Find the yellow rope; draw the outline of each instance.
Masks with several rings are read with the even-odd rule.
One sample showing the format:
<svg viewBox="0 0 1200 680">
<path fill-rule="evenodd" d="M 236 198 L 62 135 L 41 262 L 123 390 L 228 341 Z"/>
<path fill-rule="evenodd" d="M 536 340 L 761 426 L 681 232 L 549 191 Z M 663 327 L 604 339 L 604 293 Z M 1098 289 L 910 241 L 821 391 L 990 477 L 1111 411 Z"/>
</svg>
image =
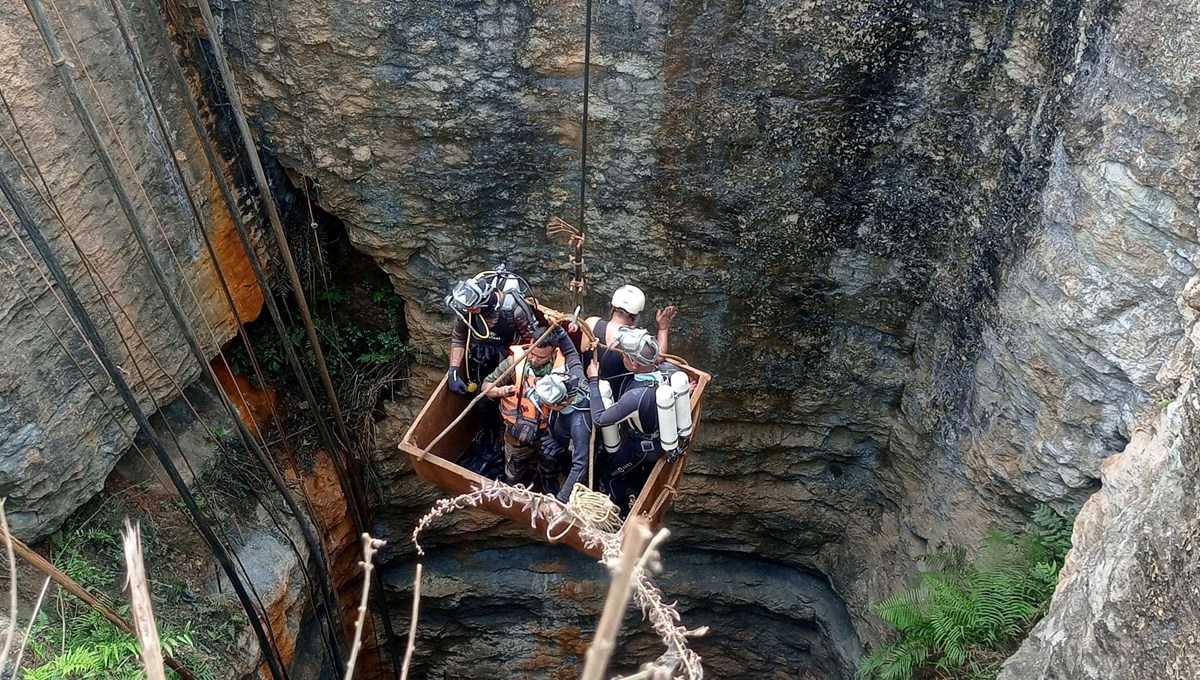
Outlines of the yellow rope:
<svg viewBox="0 0 1200 680">
<path fill-rule="evenodd" d="M 620 529 L 622 522 L 619 510 L 606 494 L 595 491 L 580 483 L 576 483 L 572 490 L 568 504 L 575 512 L 596 526 L 608 532 L 615 532 Z"/>
</svg>

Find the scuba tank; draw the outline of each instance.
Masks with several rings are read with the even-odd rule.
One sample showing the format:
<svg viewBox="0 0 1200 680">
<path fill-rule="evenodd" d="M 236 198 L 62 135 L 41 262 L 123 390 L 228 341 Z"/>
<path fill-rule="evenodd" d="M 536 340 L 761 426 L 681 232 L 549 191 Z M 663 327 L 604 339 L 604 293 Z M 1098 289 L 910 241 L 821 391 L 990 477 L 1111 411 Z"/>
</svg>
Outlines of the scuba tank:
<svg viewBox="0 0 1200 680">
<path fill-rule="evenodd" d="M 675 396 L 674 408 L 675 418 L 679 437 L 689 437 L 692 433 L 692 426 L 691 403 L 689 391 L 690 384 L 688 375 L 682 371 L 677 371 L 670 376 L 670 384 Z"/>
<path fill-rule="evenodd" d="M 620 435 L 619 426 L 614 424 L 600 428 L 605 451 L 610 454 L 616 453 L 620 447 Z M 603 404 L 606 409 L 612 407 L 614 403 L 612 388 L 608 380 L 599 380 L 599 388 Z"/>
<path fill-rule="evenodd" d="M 658 416 L 658 424 L 660 444 L 663 451 L 670 458 L 677 449 L 679 442 L 679 434 L 676 421 L 676 392 L 670 385 L 660 385 L 655 391 Z"/>
</svg>

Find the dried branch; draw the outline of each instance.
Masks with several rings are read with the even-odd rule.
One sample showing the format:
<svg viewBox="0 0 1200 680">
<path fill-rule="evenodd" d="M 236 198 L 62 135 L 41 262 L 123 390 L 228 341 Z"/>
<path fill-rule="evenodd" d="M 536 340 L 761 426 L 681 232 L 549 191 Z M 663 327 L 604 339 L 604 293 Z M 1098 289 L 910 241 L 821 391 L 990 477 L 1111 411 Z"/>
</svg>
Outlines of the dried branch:
<svg viewBox="0 0 1200 680">
<path fill-rule="evenodd" d="M 347 665 L 344 680 L 352 680 L 356 660 L 362 646 L 362 637 L 372 572 L 374 568 L 373 559 L 376 552 L 387 543 L 382 540 L 372 538 L 368 533 L 363 533 L 361 537 L 363 549 L 363 559 L 359 564 L 363 570 L 363 584 L 354 631 L 353 643 Z"/>
<path fill-rule="evenodd" d="M 33 625 L 39 615 L 41 607 L 51 579 L 46 577 L 25 630 L 21 645 L 13 665 L 13 668 L 9 677 L 14 678 L 21 678 L 19 671 L 23 660 L 24 652 L 28 644 Z"/>
<path fill-rule="evenodd" d="M 129 591 L 136 634 L 139 644 L 141 656 L 148 680 L 165 680 L 163 653 L 146 578 L 140 534 L 140 527 L 135 528 L 126 517 L 123 535 L 123 549 L 127 572 L 127 584 Z"/>
<path fill-rule="evenodd" d="M 423 571 L 423 566 L 419 562 L 416 567 L 416 573 L 414 581 L 414 589 L 413 602 L 410 620 L 410 625 L 405 656 L 402 667 L 400 680 L 407 680 L 408 673 L 411 662 L 413 652 L 415 648 L 415 640 L 418 621 L 421 583 Z"/>
<path fill-rule="evenodd" d="M 579 527 L 579 536 L 586 547 L 601 547 L 602 557 L 601 562 L 612 574 L 620 562 L 622 534 L 606 531 L 569 505 L 563 505 L 554 497 L 498 482 L 486 482 L 479 489 L 451 498 L 439 500 L 429 512 L 421 518 L 413 532 L 412 541 L 419 555 L 425 554 L 419 542 L 420 534 L 436 520 L 462 509 L 479 506 L 491 501 L 506 507 L 522 505 L 530 518 L 531 527 L 537 530 L 540 519 L 548 536 L 554 535 L 555 528 L 573 523 Z M 655 566 L 658 561 L 656 547 L 667 534 L 660 532 L 633 571 L 633 599 L 667 648 L 659 658 L 645 667 L 656 678 L 681 677 L 690 680 L 700 680 L 704 677 L 701 657 L 689 648 L 688 638 L 704 635 L 708 628 L 690 630 L 680 624 L 680 616 L 674 605 L 665 603 L 662 594 L 649 577 L 647 565 Z"/>
<path fill-rule="evenodd" d="M 636 516 L 630 518 L 624 533 L 619 561 L 612 573 L 612 581 L 597 629 L 596 636 L 586 652 L 586 663 L 580 680 L 600 680 L 607 668 L 630 596 L 630 583 L 638 566 L 639 560 L 652 535 L 644 518 Z"/>
<path fill-rule="evenodd" d="M 37 569 L 52 579 L 64 590 L 75 596 L 98 612 L 120 630 L 132 636 L 137 635 L 132 626 L 108 606 L 92 595 L 77 582 L 61 571 L 45 558 L 14 537 L 5 528 L 3 538 L 7 541 L 11 541 L 11 545 L 19 555 Z M 176 659 L 167 655 L 165 662 L 185 680 L 197 680 L 197 676 Z M 64 622 L 63 637 L 63 647 L 65 647 L 65 617 L 62 617 Z"/>
<path fill-rule="evenodd" d="M 0 526 L 3 530 L 9 567 L 9 624 L 0 658 L 0 669 L 5 669 L 13 642 L 18 613 L 16 564 L 13 545 L 10 535 L 9 527 L 4 506 L 8 499 L 0 499 Z"/>
</svg>

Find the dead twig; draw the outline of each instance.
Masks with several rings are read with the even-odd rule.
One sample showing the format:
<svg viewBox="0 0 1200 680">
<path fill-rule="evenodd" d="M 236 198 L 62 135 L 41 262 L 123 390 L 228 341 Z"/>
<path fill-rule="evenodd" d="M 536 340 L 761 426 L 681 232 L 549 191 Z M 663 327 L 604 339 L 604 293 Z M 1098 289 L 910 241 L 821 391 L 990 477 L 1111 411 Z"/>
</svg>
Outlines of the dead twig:
<svg viewBox="0 0 1200 680">
<path fill-rule="evenodd" d="M 618 562 L 612 572 L 612 581 L 597 629 L 596 636 L 587 651 L 585 665 L 580 680 L 601 680 L 608 666 L 611 655 L 616 645 L 616 637 L 630 597 L 630 584 L 641 557 L 652 535 L 644 517 L 634 516 L 626 524 Z"/>
<path fill-rule="evenodd" d="M 0 658 L 0 669 L 6 668 L 8 658 L 13 642 L 18 613 L 16 564 L 13 545 L 13 540 L 9 539 L 10 533 L 4 506 L 8 499 L 0 499 L 0 526 L 4 532 L 9 571 L 9 624 Z"/>
<path fill-rule="evenodd" d="M 18 651 L 18 654 L 14 662 L 10 678 L 21 678 L 19 671 L 23 660 L 24 652 L 28 644 L 33 625 L 39 615 L 41 607 L 51 579 L 47 577 L 44 582 L 25 630 L 21 646 Z"/>
<path fill-rule="evenodd" d="M 363 555 L 363 560 L 359 563 L 363 571 L 363 585 L 358 608 L 358 613 L 355 623 L 353 642 L 345 673 L 344 680 L 352 680 L 357 657 L 361 650 L 363 629 L 366 613 L 372 572 L 374 568 L 373 559 L 376 552 L 387 543 L 382 540 L 373 538 L 364 532 L 361 536 Z"/>
<path fill-rule="evenodd" d="M 400 680 L 407 680 L 408 673 L 411 662 L 413 652 L 415 648 L 415 641 L 418 622 L 421 583 L 423 572 L 423 565 L 418 563 L 416 567 L 416 572 L 414 582 L 414 586 L 413 603 L 410 618 L 410 624 L 406 650 L 401 671 L 401 675 Z"/>
<path fill-rule="evenodd" d="M 163 664 L 163 652 L 155 618 L 146 577 L 140 533 L 140 527 L 135 528 L 126 517 L 123 535 L 123 549 L 127 572 L 127 583 L 135 626 L 136 636 L 139 642 L 140 653 L 147 676 L 147 680 L 166 680 Z"/>
</svg>

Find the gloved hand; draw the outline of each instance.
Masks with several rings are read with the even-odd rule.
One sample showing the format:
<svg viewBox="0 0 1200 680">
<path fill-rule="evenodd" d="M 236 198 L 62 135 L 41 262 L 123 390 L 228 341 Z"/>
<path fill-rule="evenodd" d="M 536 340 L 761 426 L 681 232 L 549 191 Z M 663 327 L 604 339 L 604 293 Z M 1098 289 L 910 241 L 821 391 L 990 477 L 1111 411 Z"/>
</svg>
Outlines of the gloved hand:
<svg viewBox="0 0 1200 680">
<path fill-rule="evenodd" d="M 461 378 L 458 367 L 450 367 L 447 373 L 447 388 L 453 393 L 465 397 L 468 393 L 468 388 L 466 382 Z"/>
<path fill-rule="evenodd" d="M 666 454 L 665 457 L 667 463 L 673 463 L 683 456 L 686 452 L 689 444 L 689 438 L 680 436 L 677 448 L 673 451 Z"/>
</svg>

